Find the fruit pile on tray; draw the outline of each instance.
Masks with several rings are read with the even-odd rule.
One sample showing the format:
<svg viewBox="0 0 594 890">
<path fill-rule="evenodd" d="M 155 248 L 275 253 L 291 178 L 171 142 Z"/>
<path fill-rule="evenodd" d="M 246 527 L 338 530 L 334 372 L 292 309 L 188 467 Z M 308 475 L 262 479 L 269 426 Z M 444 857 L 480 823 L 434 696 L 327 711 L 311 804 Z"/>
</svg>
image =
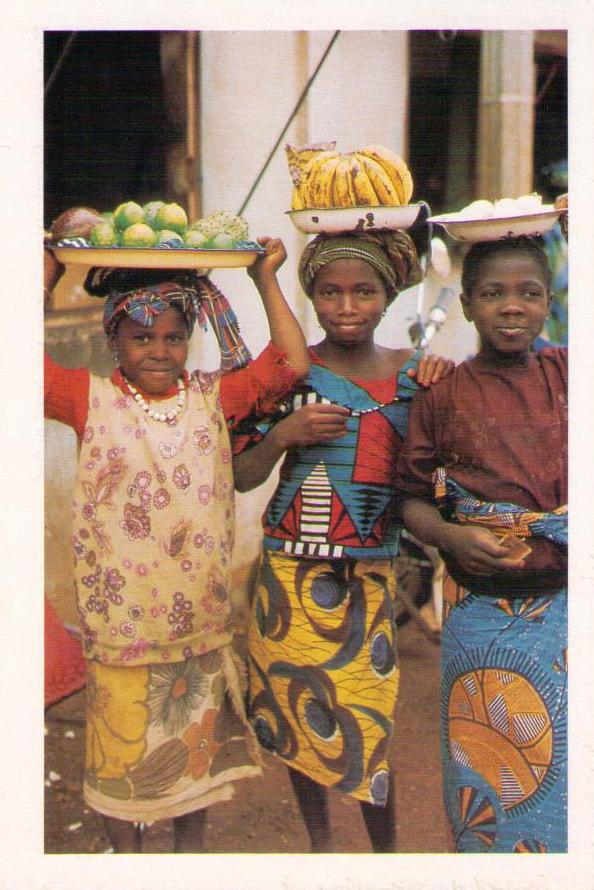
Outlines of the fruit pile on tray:
<svg viewBox="0 0 594 890">
<path fill-rule="evenodd" d="M 474 242 L 522 236 L 533 237 L 542 236 L 551 230 L 563 213 L 563 208 L 550 204 L 543 204 L 541 195 L 536 192 L 515 198 L 506 197 L 491 201 L 484 199 L 475 200 L 456 212 L 440 214 L 429 218 L 430 222 L 441 225 L 454 240 Z"/>
<path fill-rule="evenodd" d="M 248 225 L 242 217 L 229 211 L 217 211 L 193 222 L 189 222 L 186 212 L 179 204 L 153 200 L 142 206 L 134 201 L 125 201 L 113 211 L 103 213 L 87 207 L 73 207 L 58 216 L 46 236 L 45 242 L 59 261 L 67 265 L 161 268 L 192 268 L 199 269 L 245 267 L 252 265 L 265 250 L 260 244 L 249 239 Z"/>
<path fill-rule="evenodd" d="M 217 211 L 190 224 L 185 210 L 178 204 L 155 200 L 142 206 L 134 201 L 128 201 L 121 204 L 112 212 L 101 213 L 92 209 L 83 207 L 71 208 L 59 216 L 52 224 L 50 232 L 50 242 L 57 247 L 128 248 L 178 248 L 216 250 L 259 249 L 259 244 L 249 240 L 248 225 L 242 217 L 228 211 Z"/>
</svg>

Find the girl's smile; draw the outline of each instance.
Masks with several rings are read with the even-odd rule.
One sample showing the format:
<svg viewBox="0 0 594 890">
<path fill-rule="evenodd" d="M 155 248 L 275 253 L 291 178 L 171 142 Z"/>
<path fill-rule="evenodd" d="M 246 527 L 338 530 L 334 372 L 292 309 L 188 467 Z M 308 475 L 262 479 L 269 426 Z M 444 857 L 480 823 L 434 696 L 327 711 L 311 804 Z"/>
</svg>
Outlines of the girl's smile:
<svg viewBox="0 0 594 890">
<path fill-rule="evenodd" d="M 470 293 L 462 293 L 461 300 L 465 317 L 474 323 L 480 336 L 481 352 L 520 355 L 529 352 L 533 341 L 541 332 L 547 313 L 551 296 L 540 265 L 529 253 L 513 250 L 485 258 L 481 265 L 479 275 Z"/>
<path fill-rule="evenodd" d="M 316 275 L 313 293 L 313 303 L 320 325 L 326 333 L 328 339 L 337 343 L 357 345 L 372 340 L 374 331 L 381 319 L 386 306 L 386 293 L 383 281 L 379 273 L 364 261 L 356 259 L 339 259 L 322 267 Z"/>
<path fill-rule="evenodd" d="M 164 395 L 176 382 L 183 372 L 187 358 L 188 348 L 188 327 L 181 313 L 175 307 L 169 307 L 153 319 L 153 324 L 149 327 L 145 327 L 128 317 L 123 318 L 114 334 L 110 339 L 110 344 L 116 351 L 122 372 L 129 381 L 147 394 L 155 396 Z"/>
</svg>

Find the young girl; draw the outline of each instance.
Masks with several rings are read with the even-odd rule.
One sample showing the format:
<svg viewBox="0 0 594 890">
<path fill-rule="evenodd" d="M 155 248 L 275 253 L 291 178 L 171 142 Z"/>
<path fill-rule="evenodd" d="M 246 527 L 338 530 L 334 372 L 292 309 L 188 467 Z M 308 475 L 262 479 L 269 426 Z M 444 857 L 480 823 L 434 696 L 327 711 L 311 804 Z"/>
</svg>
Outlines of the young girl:
<svg viewBox="0 0 594 890">
<path fill-rule="evenodd" d="M 75 495 L 73 537 L 76 594 L 87 663 L 87 732 L 84 800 L 105 817 L 106 830 L 116 852 L 141 852 L 139 824 L 173 817 L 176 852 L 202 850 L 205 810 L 210 804 L 232 797 L 234 781 L 260 773 L 250 746 L 242 700 L 242 669 L 231 647 L 229 586 L 234 530 L 234 491 L 228 427 L 251 411 L 270 411 L 306 372 L 309 362 L 303 336 L 279 289 L 275 273 L 286 257 L 281 241 L 263 238 L 266 252 L 250 270 L 268 314 L 273 344 L 256 361 L 225 375 L 184 371 L 193 325 L 204 309 L 224 308 L 224 298 L 208 280 L 193 273 L 156 270 L 91 269 L 86 284 L 89 292 L 105 296 L 104 328 L 118 365 L 110 380 L 90 375 L 87 370 L 64 370 L 46 358 L 46 415 L 73 426 L 81 443 Z M 214 321 L 228 360 L 240 346 L 217 313 Z M 50 279 L 57 277 L 46 252 Z"/>
<path fill-rule="evenodd" d="M 285 760 L 314 852 L 333 850 L 325 789 L 329 787 L 359 799 L 374 851 L 394 850 L 394 790 L 387 758 L 399 677 L 393 615 L 395 588 L 394 558 L 398 551 L 398 529 L 393 513 L 395 460 L 405 431 L 409 401 L 418 381 L 425 386 L 439 378 L 451 363 L 431 357 L 423 360 L 410 349 L 388 349 L 375 344 L 374 331 L 398 292 L 421 278 L 413 241 L 404 232 L 370 232 L 330 238 L 318 235 L 304 251 L 299 268 L 300 282 L 312 302 L 326 337 L 310 351 L 312 370 L 294 400 L 284 405 L 275 425 L 259 425 L 251 441 L 259 441 L 233 459 L 237 488 L 244 491 L 265 481 L 279 457 L 287 451 L 278 486 L 264 516 L 264 547 L 258 588 L 252 606 L 249 639 L 249 675 L 251 718 L 261 744 Z M 238 437 L 237 452 L 247 443 Z"/>
<path fill-rule="evenodd" d="M 480 340 L 480 352 L 412 404 L 407 440 L 398 465 L 397 487 L 407 495 L 401 510 L 405 524 L 420 540 L 439 548 L 448 568 L 444 588 L 444 624 L 441 641 L 443 773 L 446 803 L 457 852 L 566 852 L 567 702 L 567 506 L 567 350 L 546 348 L 536 353 L 530 348 L 544 325 L 551 297 L 551 275 L 544 252 L 536 242 L 525 238 L 475 244 L 464 258 L 461 299 L 465 317 L 475 324 Z"/>
</svg>

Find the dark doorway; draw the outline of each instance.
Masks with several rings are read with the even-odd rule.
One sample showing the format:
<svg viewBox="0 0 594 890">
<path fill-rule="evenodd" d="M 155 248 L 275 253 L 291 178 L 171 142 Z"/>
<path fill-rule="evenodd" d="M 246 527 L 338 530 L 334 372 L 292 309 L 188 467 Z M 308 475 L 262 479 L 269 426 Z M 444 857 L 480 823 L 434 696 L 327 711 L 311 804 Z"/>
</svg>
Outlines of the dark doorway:
<svg viewBox="0 0 594 890">
<path fill-rule="evenodd" d="M 143 202 L 164 192 L 167 146 L 177 138 L 167 121 L 160 58 L 160 31 L 86 31 L 76 33 L 46 98 L 44 117 L 44 178 L 45 198 L 44 221 L 46 228 L 58 214 L 68 207 L 79 205 L 94 206 L 98 211 L 110 210 L 123 200 L 131 199 Z M 54 32 L 44 34 L 44 73 L 46 83 L 61 57 L 71 32 Z"/>
</svg>

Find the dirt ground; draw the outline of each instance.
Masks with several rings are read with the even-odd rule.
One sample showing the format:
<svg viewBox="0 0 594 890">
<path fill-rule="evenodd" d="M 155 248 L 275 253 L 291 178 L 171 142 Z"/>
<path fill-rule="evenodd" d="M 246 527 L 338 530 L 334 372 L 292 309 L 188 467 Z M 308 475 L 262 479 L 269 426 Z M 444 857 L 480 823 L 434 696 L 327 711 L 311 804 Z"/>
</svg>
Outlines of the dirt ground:
<svg viewBox="0 0 594 890">
<path fill-rule="evenodd" d="M 392 753 L 397 785 L 397 832 L 399 852 L 437 853 L 450 851 L 448 832 L 442 803 L 439 761 L 438 646 L 428 640 L 412 621 L 400 629 L 401 688 L 396 713 L 396 727 Z M 111 853 L 100 818 L 83 804 L 81 792 L 84 734 L 84 695 L 84 690 L 51 707 L 46 711 L 45 762 L 45 853 Z M 284 766 L 275 757 L 267 756 L 264 778 L 240 782 L 234 800 L 214 806 L 209 810 L 206 837 L 207 851 L 217 853 L 247 852 L 258 853 L 308 853 L 309 844 Z M 345 796 L 330 793 L 330 814 L 338 852 L 367 853 L 371 851 L 357 802 Z M 162 822 L 146 830 L 143 852 L 166 853 L 172 850 L 171 822 Z"/>
</svg>

